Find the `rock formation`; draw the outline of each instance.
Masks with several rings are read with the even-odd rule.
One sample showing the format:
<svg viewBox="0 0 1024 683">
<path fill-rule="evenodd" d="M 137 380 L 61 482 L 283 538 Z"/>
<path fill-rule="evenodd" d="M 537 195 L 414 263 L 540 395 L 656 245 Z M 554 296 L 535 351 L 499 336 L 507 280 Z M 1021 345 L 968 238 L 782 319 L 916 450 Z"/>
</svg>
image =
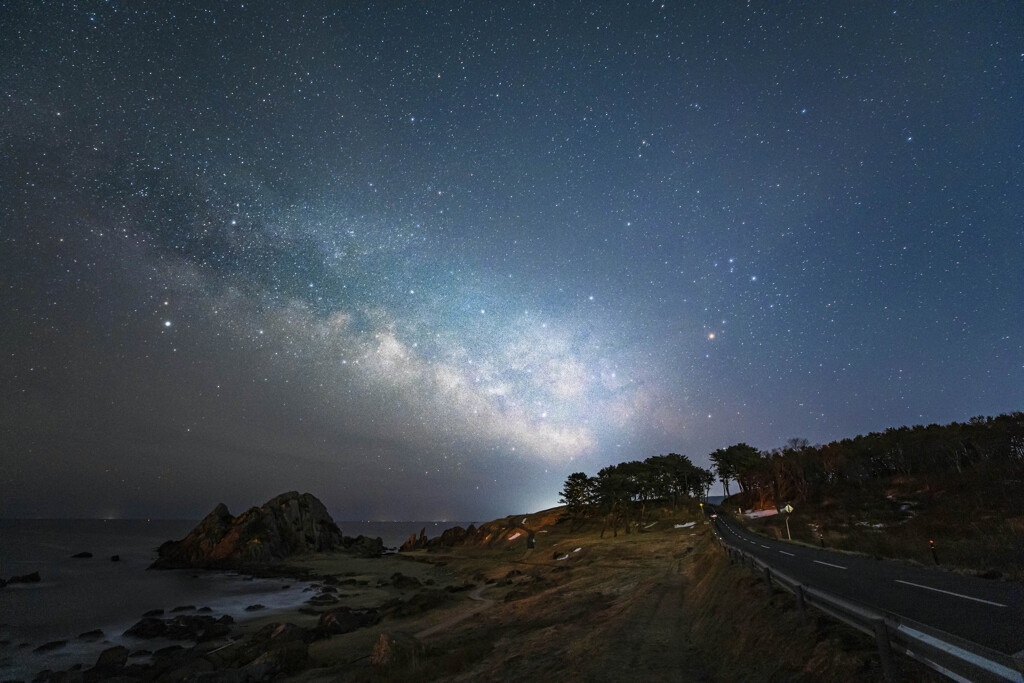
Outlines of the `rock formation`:
<svg viewBox="0 0 1024 683">
<path fill-rule="evenodd" d="M 344 539 L 340 530 L 320 501 L 309 493 L 288 492 L 275 497 L 262 506 L 252 508 L 234 518 L 223 503 L 217 505 L 186 537 L 179 541 L 169 541 L 161 545 L 152 568 L 242 568 L 271 563 L 293 555 L 336 550 L 354 542 L 350 539 Z"/>
</svg>

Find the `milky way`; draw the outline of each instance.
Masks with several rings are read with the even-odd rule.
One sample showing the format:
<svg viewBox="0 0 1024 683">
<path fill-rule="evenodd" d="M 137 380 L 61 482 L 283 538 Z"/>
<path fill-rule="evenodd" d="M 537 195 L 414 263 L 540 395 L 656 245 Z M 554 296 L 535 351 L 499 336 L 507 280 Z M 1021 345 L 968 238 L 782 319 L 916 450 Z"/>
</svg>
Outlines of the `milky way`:
<svg viewBox="0 0 1024 683">
<path fill-rule="evenodd" d="M 235 511 L 288 489 L 311 490 L 341 519 L 481 519 L 553 505 L 568 473 L 675 451 L 707 466 L 707 453 L 743 440 L 767 450 L 794 436 L 821 442 L 894 426 L 942 422 L 1021 409 L 1024 398 L 1024 101 L 1024 10 L 1019 3 L 925 6 L 625 3 L 454 3 L 286 6 L 279 3 L 3 3 L 0 119 L 1 301 L 0 515 L 197 517 L 221 499 Z"/>
</svg>

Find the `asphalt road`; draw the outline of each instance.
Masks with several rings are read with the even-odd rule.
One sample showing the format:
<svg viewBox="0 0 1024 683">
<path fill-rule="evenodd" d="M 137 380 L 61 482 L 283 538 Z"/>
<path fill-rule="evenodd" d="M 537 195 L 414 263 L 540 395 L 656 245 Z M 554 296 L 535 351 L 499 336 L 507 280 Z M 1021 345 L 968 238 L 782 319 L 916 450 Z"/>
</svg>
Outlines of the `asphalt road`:
<svg viewBox="0 0 1024 683">
<path fill-rule="evenodd" d="M 911 619 L 1007 654 L 1024 652 L 1024 585 L 955 574 L 936 567 L 926 567 L 809 547 L 783 541 L 774 541 L 747 531 L 719 513 L 715 526 L 725 541 L 742 548 L 797 581 L 830 593 L 847 600 Z"/>
</svg>

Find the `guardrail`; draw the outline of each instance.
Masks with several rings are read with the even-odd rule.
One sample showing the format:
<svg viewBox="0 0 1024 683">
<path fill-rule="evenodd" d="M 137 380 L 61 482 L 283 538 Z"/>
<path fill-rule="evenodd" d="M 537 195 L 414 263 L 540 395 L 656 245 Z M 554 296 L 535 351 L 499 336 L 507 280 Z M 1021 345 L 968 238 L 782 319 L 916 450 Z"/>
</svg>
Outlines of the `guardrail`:
<svg viewBox="0 0 1024 683">
<path fill-rule="evenodd" d="M 892 653 L 900 652 L 957 681 L 1024 683 L 1024 657 L 1007 655 L 907 618 L 842 598 L 799 582 L 742 548 L 726 541 L 718 531 L 716 523 L 711 526 L 716 538 L 729 555 L 731 561 L 747 565 L 761 573 L 769 584 L 783 588 L 794 595 L 800 612 L 805 615 L 808 607 L 812 607 L 846 624 L 875 638 L 886 680 L 895 682 L 899 679 Z"/>
</svg>

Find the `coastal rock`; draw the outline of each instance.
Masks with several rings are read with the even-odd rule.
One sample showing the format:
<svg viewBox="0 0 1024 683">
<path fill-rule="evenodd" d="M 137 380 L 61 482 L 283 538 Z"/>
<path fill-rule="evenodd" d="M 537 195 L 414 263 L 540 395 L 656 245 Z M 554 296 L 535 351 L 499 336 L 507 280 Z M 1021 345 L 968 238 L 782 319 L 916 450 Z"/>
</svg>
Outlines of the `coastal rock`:
<svg viewBox="0 0 1024 683">
<path fill-rule="evenodd" d="M 390 583 L 395 587 L 402 590 L 414 589 L 418 589 L 422 587 L 421 581 L 415 577 L 405 575 L 400 572 L 395 572 L 390 579 Z"/>
<path fill-rule="evenodd" d="M 344 547 L 344 537 L 320 500 L 308 493 L 287 492 L 276 497 L 260 507 L 251 508 L 237 517 L 233 517 L 223 503 L 219 504 L 181 541 L 169 541 L 160 546 L 157 559 L 151 568 L 180 568 L 184 567 L 231 568 L 259 565 L 283 559 L 293 555 L 329 551 Z"/>
<path fill-rule="evenodd" d="M 305 643 L 298 641 L 288 641 L 260 655 L 242 669 L 250 681 L 269 681 L 279 674 L 294 672 L 301 668 L 308 658 L 308 647 Z"/>
<path fill-rule="evenodd" d="M 490 529 L 485 533 L 481 533 L 483 528 L 479 529 L 472 524 L 467 528 L 457 526 L 445 529 L 439 537 L 428 539 L 425 534 L 425 529 L 422 529 L 418 537 L 414 534 L 399 548 L 399 552 L 406 552 L 425 549 L 429 550 L 434 549 L 451 547 L 459 545 L 479 543 L 483 540 L 489 540 L 492 534 Z"/>
<path fill-rule="evenodd" d="M 92 553 L 87 551 L 83 551 L 72 555 L 72 558 L 77 559 L 88 559 L 93 557 Z"/>
<path fill-rule="evenodd" d="M 104 634 L 102 630 L 98 629 L 94 629 L 80 634 L 77 639 L 83 641 L 94 641 L 103 638 Z"/>
<path fill-rule="evenodd" d="M 150 639 L 162 636 L 166 629 L 165 622 L 159 618 L 151 617 L 145 617 L 125 631 L 123 635 L 144 639 Z"/>
<path fill-rule="evenodd" d="M 7 584 L 24 583 L 37 583 L 41 581 L 40 573 L 37 571 L 23 575 L 11 577 L 11 578 L 7 580 Z"/>
<path fill-rule="evenodd" d="M 357 555 L 364 557 L 370 557 L 374 558 L 382 556 L 384 551 L 384 545 L 381 537 L 373 538 L 360 535 L 354 539 L 344 538 L 344 544 L 345 548 Z"/>
<path fill-rule="evenodd" d="M 123 668 L 127 661 L 129 654 L 128 648 L 122 646 L 115 646 L 102 651 L 94 665 L 94 669 L 97 673 L 110 671 Z"/>
<path fill-rule="evenodd" d="M 110 561 L 115 562 L 119 562 L 121 559 L 119 555 L 115 554 L 110 557 Z"/>
<path fill-rule="evenodd" d="M 223 637 L 230 634 L 230 626 L 233 622 L 232 617 L 225 615 L 218 619 L 205 615 L 182 615 L 172 619 L 164 620 L 153 617 L 144 618 L 124 632 L 124 635 L 144 639 L 151 639 L 161 637 L 171 640 L 193 640 L 201 642 Z"/>
<path fill-rule="evenodd" d="M 53 651 L 64 647 L 68 644 L 66 640 L 58 640 L 49 642 L 34 648 L 33 652 L 39 653 Z"/>
<path fill-rule="evenodd" d="M 341 607 L 324 612 L 320 616 L 316 631 L 323 637 L 351 632 L 360 628 L 376 624 L 380 621 L 380 615 L 375 609 L 353 610 L 347 607 Z"/>
<path fill-rule="evenodd" d="M 440 589 L 425 589 L 414 594 L 406 600 L 398 600 L 390 601 L 382 606 L 382 610 L 386 615 L 394 617 L 405 617 L 414 616 L 437 608 L 449 603 L 454 599 L 451 593 Z"/>
<path fill-rule="evenodd" d="M 460 526 L 456 526 L 443 531 L 440 537 L 440 545 L 444 547 L 451 547 L 463 543 L 469 534 L 467 530 Z"/>
<path fill-rule="evenodd" d="M 315 634 L 293 624 L 270 623 L 262 628 L 247 639 L 211 653 L 207 657 L 219 670 L 219 677 L 203 679 L 221 681 L 257 681 L 270 680 L 281 671 L 293 671 L 305 664 L 308 653 L 307 643 L 314 639 Z"/>
<path fill-rule="evenodd" d="M 400 547 L 399 552 L 408 552 L 427 548 L 428 544 L 428 540 L 425 532 L 425 528 L 422 528 L 418 539 L 415 534 L 411 535 L 407 541 Z"/>
</svg>

